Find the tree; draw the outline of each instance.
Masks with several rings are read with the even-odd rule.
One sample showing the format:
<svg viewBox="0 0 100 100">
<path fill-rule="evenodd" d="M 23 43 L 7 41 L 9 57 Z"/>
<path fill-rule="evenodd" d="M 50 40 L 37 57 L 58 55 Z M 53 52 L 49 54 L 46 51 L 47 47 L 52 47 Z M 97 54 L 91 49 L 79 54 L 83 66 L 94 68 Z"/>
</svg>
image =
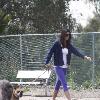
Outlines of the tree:
<svg viewBox="0 0 100 100">
<path fill-rule="evenodd" d="M 94 4 L 96 11 L 96 12 L 100 17 L 100 0 L 88 0 Z"/>
<path fill-rule="evenodd" d="M 97 32 L 100 31 L 100 20 L 98 19 L 100 19 L 99 15 L 95 13 L 95 16 L 91 19 L 89 19 L 89 23 L 84 29 L 85 32 L 91 32 L 89 31 L 93 32 Z"/>
<path fill-rule="evenodd" d="M 11 16 L 8 14 L 7 14 L 0 9 L 0 33 L 2 33 L 5 28 L 8 24 L 9 20 L 10 22 Z"/>
<path fill-rule="evenodd" d="M 10 20 L 8 25 L 5 30 L 6 30 L 5 33 L 12 34 L 16 34 L 21 33 L 19 34 L 28 33 L 42 33 L 59 32 L 59 30 L 63 27 L 67 27 L 73 30 L 75 25 L 75 19 L 74 21 L 69 11 L 70 11 L 69 6 L 69 1 L 71 0 L 23 0 L 25 1 L 21 0 L 1 0 L 0 3 L 0 9 L 10 15 L 11 15 L 11 20 Z"/>
</svg>

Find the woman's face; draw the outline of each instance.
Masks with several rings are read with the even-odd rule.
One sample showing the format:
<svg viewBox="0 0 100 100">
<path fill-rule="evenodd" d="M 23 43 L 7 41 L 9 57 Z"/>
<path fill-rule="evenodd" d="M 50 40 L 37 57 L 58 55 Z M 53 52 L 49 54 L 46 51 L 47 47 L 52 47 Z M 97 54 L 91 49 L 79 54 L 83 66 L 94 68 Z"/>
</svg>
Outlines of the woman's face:
<svg viewBox="0 0 100 100">
<path fill-rule="evenodd" d="M 68 40 L 69 38 L 69 34 L 71 33 L 67 32 L 65 36 L 65 40 Z"/>
</svg>

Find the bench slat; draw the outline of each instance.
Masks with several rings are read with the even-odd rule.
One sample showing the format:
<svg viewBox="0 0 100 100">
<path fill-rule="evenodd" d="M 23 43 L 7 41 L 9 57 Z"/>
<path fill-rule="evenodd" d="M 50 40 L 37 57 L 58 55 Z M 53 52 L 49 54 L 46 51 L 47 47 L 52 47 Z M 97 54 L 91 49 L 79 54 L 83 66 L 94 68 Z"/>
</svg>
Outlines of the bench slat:
<svg viewBox="0 0 100 100">
<path fill-rule="evenodd" d="M 50 77 L 51 71 L 41 70 L 36 70 L 32 71 L 28 70 L 19 70 L 17 76 L 17 78 L 33 78 L 37 79 L 35 78 L 48 79 Z"/>
</svg>

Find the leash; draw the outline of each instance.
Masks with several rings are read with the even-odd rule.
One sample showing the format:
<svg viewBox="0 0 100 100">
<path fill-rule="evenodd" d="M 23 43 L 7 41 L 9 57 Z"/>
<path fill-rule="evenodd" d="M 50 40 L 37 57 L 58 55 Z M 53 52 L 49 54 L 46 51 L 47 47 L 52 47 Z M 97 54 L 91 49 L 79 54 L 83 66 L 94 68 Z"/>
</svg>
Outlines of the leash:
<svg viewBox="0 0 100 100">
<path fill-rule="evenodd" d="M 34 82 L 38 79 L 44 74 L 48 71 L 46 70 L 34 80 L 31 82 Z"/>
<path fill-rule="evenodd" d="M 44 66 L 40 66 L 44 69 L 45 69 L 43 73 L 41 74 L 34 80 L 31 82 L 36 82 L 36 80 L 37 80 L 48 71 L 48 74 L 50 69 L 53 65 L 50 65 L 49 67 L 46 65 L 42 65 Z"/>
</svg>

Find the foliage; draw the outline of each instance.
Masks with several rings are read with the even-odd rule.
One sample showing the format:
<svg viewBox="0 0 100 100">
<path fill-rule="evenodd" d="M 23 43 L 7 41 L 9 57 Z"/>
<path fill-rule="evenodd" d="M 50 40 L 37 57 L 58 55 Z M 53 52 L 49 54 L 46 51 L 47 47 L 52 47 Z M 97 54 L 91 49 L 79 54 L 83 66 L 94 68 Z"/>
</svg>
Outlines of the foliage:
<svg viewBox="0 0 100 100">
<path fill-rule="evenodd" d="M 100 18 L 100 0 L 89 0 L 89 2 L 92 2 L 94 4 L 96 12 L 99 16 Z"/>
<path fill-rule="evenodd" d="M 87 25 L 84 29 L 85 32 L 99 32 L 100 30 L 100 19 L 99 21 L 100 18 L 98 14 L 94 13 L 96 15 L 91 19 L 89 20 L 89 24 L 87 24 Z"/>
<path fill-rule="evenodd" d="M 75 25 L 75 18 L 74 20 L 69 12 L 69 1 L 71 0 L 23 0 L 1 0 L 0 3 L 0 9 L 7 14 L 9 14 L 11 17 L 10 21 L 6 24 L 8 24 L 5 30 L 5 34 L 13 34 L 34 33 L 44 33 L 59 32 L 59 30 L 63 27 L 67 27 L 73 30 Z"/>
<path fill-rule="evenodd" d="M 10 20 L 11 20 L 11 16 L 8 14 L 7 14 L 0 9 L 0 33 L 3 32 L 3 31 L 7 25 Z"/>
</svg>

